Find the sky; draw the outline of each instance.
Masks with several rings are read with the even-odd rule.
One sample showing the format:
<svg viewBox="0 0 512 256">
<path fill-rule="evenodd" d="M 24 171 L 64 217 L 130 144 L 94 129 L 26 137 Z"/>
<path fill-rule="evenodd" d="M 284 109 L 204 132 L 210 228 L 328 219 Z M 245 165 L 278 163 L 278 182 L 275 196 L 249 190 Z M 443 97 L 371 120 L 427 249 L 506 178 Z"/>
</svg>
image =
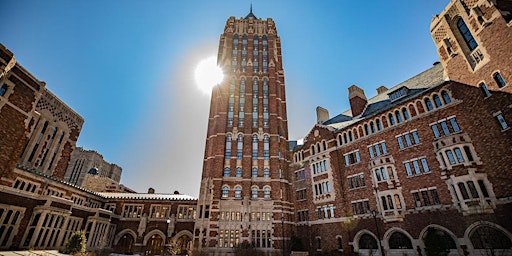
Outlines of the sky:
<svg viewBox="0 0 512 256">
<path fill-rule="evenodd" d="M 194 196 L 198 196 L 202 169 L 210 98 L 194 83 L 194 69 L 201 60 L 216 55 L 220 35 L 229 16 L 244 17 L 248 14 L 251 1 L 241 0 L 200 1 L 156 0 L 149 1 L 117 0 L 54 0 L 48 1 L 26 0 L 2 0 L 0 12 L 3 22 L 0 28 L 0 42 L 14 53 L 18 62 L 40 80 L 46 82 L 46 87 L 85 119 L 77 145 L 101 153 L 106 161 L 120 165 L 123 169 L 121 183 L 139 192 L 146 192 L 151 186 L 158 193 L 171 193 L 175 191 Z M 376 95 L 376 88 L 383 85 L 389 88 L 431 67 L 439 59 L 429 31 L 431 19 L 442 11 L 450 0 L 338 1 L 252 0 L 253 12 L 258 18 L 271 18 L 276 22 L 277 32 L 281 39 L 287 101 L 289 140 L 303 139 L 316 122 L 316 106 L 327 108 L 331 117 L 349 109 L 348 86 L 355 84 L 364 89 L 368 99 Z"/>
</svg>

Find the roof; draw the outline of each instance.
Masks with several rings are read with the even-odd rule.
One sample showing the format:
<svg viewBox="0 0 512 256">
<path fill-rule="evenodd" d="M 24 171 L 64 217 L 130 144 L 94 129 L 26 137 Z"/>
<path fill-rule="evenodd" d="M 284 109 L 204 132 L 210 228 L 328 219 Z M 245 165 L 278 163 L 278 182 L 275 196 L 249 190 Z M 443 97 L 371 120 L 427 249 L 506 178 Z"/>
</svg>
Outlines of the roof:
<svg viewBox="0 0 512 256">
<path fill-rule="evenodd" d="M 252 3 L 250 7 L 250 13 L 243 19 L 248 19 L 252 17 L 252 18 L 257 19 L 257 17 L 253 14 L 252 9 Z"/>
<path fill-rule="evenodd" d="M 137 193 L 128 193 L 108 192 L 100 192 L 98 194 L 106 198 L 111 199 L 118 199 L 141 200 L 158 200 L 181 201 L 190 201 L 197 200 L 197 198 L 191 196 L 180 194 L 159 194 Z"/>
<path fill-rule="evenodd" d="M 345 111 L 338 115 L 328 120 L 321 123 L 321 125 L 329 126 L 339 130 L 359 121 L 375 115 L 400 104 L 408 100 L 417 96 L 423 92 L 429 89 L 445 82 L 443 74 L 444 74 L 443 66 L 439 64 L 435 64 L 434 66 L 407 80 L 394 86 L 386 91 L 379 94 L 369 99 L 368 99 L 366 107 L 361 115 L 353 117 L 350 109 Z M 389 94 L 403 87 L 408 88 L 408 95 L 394 101 L 390 101 Z"/>
</svg>

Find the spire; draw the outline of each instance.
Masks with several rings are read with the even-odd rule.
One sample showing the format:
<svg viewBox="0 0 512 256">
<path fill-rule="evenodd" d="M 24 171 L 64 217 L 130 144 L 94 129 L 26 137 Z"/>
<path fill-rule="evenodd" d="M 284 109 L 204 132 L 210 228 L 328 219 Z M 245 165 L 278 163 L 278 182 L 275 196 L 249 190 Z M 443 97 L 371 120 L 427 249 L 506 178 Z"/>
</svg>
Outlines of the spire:
<svg viewBox="0 0 512 256">
<path fill-rule="evenodd" d="M 252 17 L 252 18 L 257 19 L 257 17 L 253 14 L 252 7 L 252 2 L 250 5 L 250 13 L 244 18 L 247 19 L 248 19 Z"/>
</svg>

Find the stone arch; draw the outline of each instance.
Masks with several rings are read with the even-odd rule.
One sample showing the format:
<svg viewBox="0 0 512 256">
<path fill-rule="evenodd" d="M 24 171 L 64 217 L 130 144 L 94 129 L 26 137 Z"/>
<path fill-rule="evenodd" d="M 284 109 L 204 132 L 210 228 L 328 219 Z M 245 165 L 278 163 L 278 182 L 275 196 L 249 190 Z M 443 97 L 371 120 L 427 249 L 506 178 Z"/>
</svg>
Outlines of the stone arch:
<svg viewBox="0 0 512 256">
<path fill-rule="evenodd" d="M 389 247 L 391 247 L 389 242 L 392 235 L 397 232 L 402 234 L 406 236 L 409 240 L 411 244 L 412 248 L 407 248 L 410 249 L 414 249 L 415 247 L 414 238 L 405 230 L 401 228 L 397 227 L 392 227 L 386 231 L 383 237 L 383 247 L 387 249 L 392 249 Z"/>
<path fill-rule="evenodd" d="M 417 111 L 415 105 L 412 103 L 411 102 L 408 106 L 409 113 L 410 117 L 411 118 L 415 117 L 417 115 Z"/>
<path fill-rule="evenodd" d="M 425 108 L 422 101 L 421 100 L 417 100 L 419 101 L 416 101 L 416 107 L 418 114 L 421 114 L 425 112 Z"/>
<path fill-rule="evenodd" d="M 117 234 L 114 239 L 114 245 L 117 245 L 120 239 L 126 234 L 130 234 L 135 240 L 137 237 L 137 236 L 135 232 L 133 230 L 129 229 L 124 229 Z"/>
<path fill-rule="evenodd" d="M 179 238 L 183 236 L 188 236 L 192 241 L 193 237 L 193 233 L 188 230 L 182 230 L 178 232 L 175 235 L 171 240 L 172 243 L 174 244 Z"/>
<path fill-rule="evenodd" d="M 455 246 L 456 247 L 451 249 L 456 249 L 459 253 L 460 249 L 460 246 L 459 241 L 456 235 L 451 231 L 443 226 L 436 224 L 431 224 L 427 226 L 420 232 L 418 241 L 421 248 L 425 249 L 426 247 L 424 240 L 424 239 L 427 234 L 428 229 L 431 228 L 437 229 L 442 231 L 446 234 L 451 238 L 455 245 Z"/>
<path fill-rule="evenodd" d="M 166 235 L 161 231 L 157 229 L 154 229 L 146 234 L 143 241 L 143 245 L 146 246 L 147 244 L 147 243 L 151 237 L 151 236 L 156 235 L 157 235 L 161 236 L 164 241 L 166 240 Z"/>
<path fill-rule="evenodd" d="M 370 231 L 366 229 L 363 229 L 356 233 L 356 234 L 353 239 L 353 242 L 354 252 L 359 252 L 360 248 L 359 243 L 362 236 L 366 234 L 367 235 L 369 235 L 374 238 L 377 243 L 377 248 L 379 245 L 379 239 Z"/>
<path fill-rule="evenodd" d="M 512 243 L 512 235 L 509 231 L 497 224 L 492 222 L 484 221 L 478 221 L 468 226 L 464 234 L 464 238 L 467 242 L 468 247 L 473 250 L 481 250 L 481 248 L 475 248 L 475 244 L 474 246 L 473 241 L 471 238 L 475 231 L 476 231 L 480 228 L 485 227 L 489 227 L 501 232 L 508 240 L 509 243 Z M 510 254 L 511 251 L 512 253 L 512 249 L 508 249 Z M 498 249 L 502 249 L 500 248 L 495 248 Z"/>
</svg>

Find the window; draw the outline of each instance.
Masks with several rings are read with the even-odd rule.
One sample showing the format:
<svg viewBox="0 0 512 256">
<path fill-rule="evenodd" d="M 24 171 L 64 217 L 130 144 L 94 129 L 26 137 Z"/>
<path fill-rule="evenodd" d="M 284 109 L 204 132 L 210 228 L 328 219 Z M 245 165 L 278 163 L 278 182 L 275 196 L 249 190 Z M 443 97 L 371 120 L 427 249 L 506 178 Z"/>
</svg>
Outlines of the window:
<svg viewBox="0 0 512 256">
<path fill-rule="evenodd" d="M 405 108 L 403 108 L 402 111 L 403 117 L 404 115 L 404 120 L 406 120 L 410 119 L 410 117 L 407 109 Z"/>
<path fill-rule="evenodd" d="M 305 189 L 296 190 L 296 200 L 303 200 L 307 199 L 306 189 L 304 188 Z"/>
<path fill-rule="evenodd" d="M 229 187 L 225 186 L 222 188 L 222 198 L 227 198 L 228 196 L 229 191 Z"/>
<path fill-rule="evenodd" d="M 307 210 L 300 210 L 302 211 L 298 211 L 297 214 L 298 218 L 298 222 L 308 221 L 309 219 L 309 211 Z"/>
<path fill-rule="evenodd" d="M 258 169 L 256 168 L 252 168 L 252 177 L 254 178 L 258 177 Z"/>
<path fill-rule="evenodd" d="M 237 169 L 236 167 L 236 177 L 242 177 L 242 168 L 238 167 Z"/>
<path fill-rule="evenodd" d="M 417 131 L 412 131 L 408 133 L 407 133 L 397 136 L 397 138 L 398 144 L 400 149 L 403 149 L 407 147 L 411 147 L 420 143 L 420 141 L 419 136 Z M 405 145 L 404 143 L 405 140 Z"/>
<path fill-rule="evenodd" d="M 375 172 L 375 177 L 378 182 L 380 181 L 384 181 L 388 179 L 386 171 L 387 170 L 383 167 L 375 169 L 374 174 Z"/>
<path fill-rule="evenodd" d="M 410 239 L 407 236 L 400 232 L 395 232 L 390 236 L 389 241 L 389 245 L 390 249 L 413 249 L 412 243 Z"/>
<path fill-rule="evenodd" d="M 416 208 L 428 206 L 433 205 L 438 205 L 442 203 L 439 200 L 439 196 L 436 188 L 431 188 L 427 189 L 421 189 L 418 191 L 412 191 L 412 195 L 416 204 Z"/>
<path fill-rule="evenodd" d="M 263 79 L 263 124 L 264 128 L 268 128 L 269 122 L 269 96 L 268 85 L 268 81 L 267 79 Z"/>
<path fill-rule="evenodd" d="M 242 189 L 240 186 L 236 186 L 235 189 L 235 198 L 237 199 L 241 199 L 241 195 Z"/>
<path fill-rule="evenodd" d="M 377 119 L 376 121 L 377 129 L 378 131 L 382 130 L 382 126 L 380 120 L 381 119 Z"/>
<path fill-rule="evenodd" d="M 191 206 L 181 205 L 178 207 L 177 218 L 178 219 L 195 219 L 196 217 L 197 212 L 196 210 L 196 206 Z"/>
<path fill-rule="evenodd" d="M 270 192 L 270 188 L 268 187 L 264 187 L 264 198 L 266 199 L 270 199 L 270 194 L 271 196 Z"/>
<path fill-rule="evenodd" d="M 272 246 L 271 243 L 271 230 L 251 230 L 252 240 L 251 245 L 256 248 L 269 248 Z"/>
<path fill-rule="evenodd" d="M 252 159 L 254 160 L 258 158 L 258 138 L 256 134 L 255 133 L 252 137 Z"/>
<path fill-rule="evenodd" d="M 143 206 L 144 205 L 130 204 L 126 204 L 125 206 L 124 204 L 122 216 L 124 218 L 139 218 L 142 216 Z"/>
<path fill-rule="evenodd" d="M 264 171 L 264 178 L 269 178 L 270 176 L 270 172 L 269 168 L 265 168 Z"/>
<path fill-rule="evenodd" d="M 344 155 L 346 164 L 347 166 L 350 165 L 361 162 L 360 161 L 360 156 L 359 151 L 355 151 Z"/>
<path fill-rule="evenodd" d="M 467 162 L 474 162 L 474 159 L 469 146 L 465 146 L 461 148 L 457 146 L 458 147 L 453 147 L 445 150 L 441 152 L 440 156 L 442 160 L 443 167 L 449 167 L 446 164 L 445 159 L 447 158 L 450 166 L 460 164 Z"/>
<path fill-rule="evenodd" d="M 461 131 L 461 129 L 457 122 L 455 117 L 452 117 L 447 120 L 442 120 L 438 121 L 438 123 L 431 124 L 431 127 L 435 137 L 437 138 L 441 137 L 441 135 L 438 128 L 439 123 L 441 127 L 444 135 L 449 135 L 453 132 L 454 133 Z M 450 128 L 451 125 L 451 130 Z"/>
<path fill-rule="evenodd" d="M 510 128 L 509 127 L 506 121 L 501 113 L 497 115 L 496 114 L 496 119 L 497 119 L 502 129 L 503 130 L 508 129 L 506 128 Z"/>
<path fill-rule="evenodd" d="M 395 124 L 395 120 L 393 114 L 390 113 L 388 116 L 390 124 L 390 125 L 394 125 Z"/>
<path fill-rule="evenodd" d="M 397 121 L 397 123 L 401 123 L 402 122 L 402 118 L 399 111 L 397 110 L 396 109 L 395 114 Z"/>
<path fill-rule="evenodd" d="M 368 146 L 370 157 L 371 158 L 378 157 L 382 155 L 386 155 L 388 153 L 387 150 L 386 144 L 384 141 L 375 144 L 369 147 Z"/>
<path fill-rule="evenodd" d="M 264 135 L 264 158 L 265 160 L 269 160 L 269 137 L 268 135 Z"/>
<path fill-rule="evenodd" d="M 225 169 L 224 167 L 224 177 L 229 177 L 230 175 L 230 168 L 226 167 Z"/>
<path fill-rule="evenodd" d="M 358 174 L 350 176 L 347 178 L 348 182 L 348 185 L 349 189 L 353 189 L 358 188 L 365 187 L 366 185 L 364 181 L 364 174 L 362 173 L 358 173 Z"/>
<path fill-rule="evenodd" d="M 431 101 L 429 100 L 431 99 L 426 98 L 425 101 L 424 100 L 427 110 L 428 111 L 432 111 L 434 108 Z"/>
<path fill-rule="evenodd" d="M 242 156 L 243 152 L 242 153 L 243 145 L 243 134 L 239 134 L 237 140 L 237 160 L 242 160 Z"/>
<path fill-rule="evenodd" d="M 447 104 L 451 103 L 451 99 L 449 95 L 446 91 L 442 91 L 442 93 L 441 94 L 445 105 L 446 104 Z"/>
<path fill-rule="evenodd" d="M 8 87 L 4 82 L 0 88 L 0 96 L 4 96 L 7 91 Z"/>
<path fill-rule="evenodd" d="M 6 249 L 10 247 L 15 235 L 14 230 L 19 226 L 22 219 L 23 218 L 19 217 L 24 215 L 25 209 L 20 207 L 5 205 L 0 203 L 0 248 Z"/>
<path fill-rule="evenodd" d="M 407 176 L 419 175 L 423 174 L 430 173 L 430 170 L 428 166 L 427 161 L 425 157 L 421 157 L 423 158 L 413 159 L 403 163 L 405 164 L 404 165 L 406 170 Z M 413 174 L 413 170 L 414 168 L 414 172 Z"/>
<path fill-rule="evenodd" d="M 226 136 L 225 151 L 225 159 L 229 159 L 231 156 L 231 134 L 227 134 Z"/>
<path fill-rule="evenodd" d="M 505 87 L 506 85 L 506 83 L 503 78 L 499 72 L 497 72 L 493 74 L 493 77 L 499 88 Z"/>
<path fill-rule="evenodd" d="M 157 218 L 164 219 L 169 217 L 170 216 L 169 214 L 170 210 L 169 206 L 165 205 L 152 205 L 151 208 L 151 212 L 150 217 L 153 218 Z"/>
<path fill-rule="evenodd" d="M 433 97 L 434 103 L 436 108 L 438 108 L 442 106 L 442 104 L 440 98 L 436 93 Z"/>
<path fill-rule="evenodd" d="M 240 241 L 240 231 L 238 230 L 220 230 L 219 233 L 219 247 L 230 248 L 237 247 Z"/>
<path fill-rule="evenodd" d="M 472 51 L 479 46 L 473 37 L 470 30 L 469 29 L 462 18 L 459 18 L 458 22 L 457 20 L 457 25 L 458 29 L 467 45 L 470 51 Z"/>
<path fill-rule="evenodd" d="M 258 197 L 258 187 L 253 187 L 251 190 L 251 194 L 253 199 L 257 199 Z"/>
<path fill-rule="evenodd" d="M 351 202 L 354 215 L 367 214 L 371 213 L 371 212 L 368 199 L 362 199 L 364 200 L 353 201 L 352 204 Z"/>
<path fill-rule="evenodd" d="M 486 97 L 492 96 L 491 95 L 491 94 L 486 85 L 485 86 L 485 82 L 484 84 L 483 82 L 479 84 L 480 87 Z"/>
</svg>

